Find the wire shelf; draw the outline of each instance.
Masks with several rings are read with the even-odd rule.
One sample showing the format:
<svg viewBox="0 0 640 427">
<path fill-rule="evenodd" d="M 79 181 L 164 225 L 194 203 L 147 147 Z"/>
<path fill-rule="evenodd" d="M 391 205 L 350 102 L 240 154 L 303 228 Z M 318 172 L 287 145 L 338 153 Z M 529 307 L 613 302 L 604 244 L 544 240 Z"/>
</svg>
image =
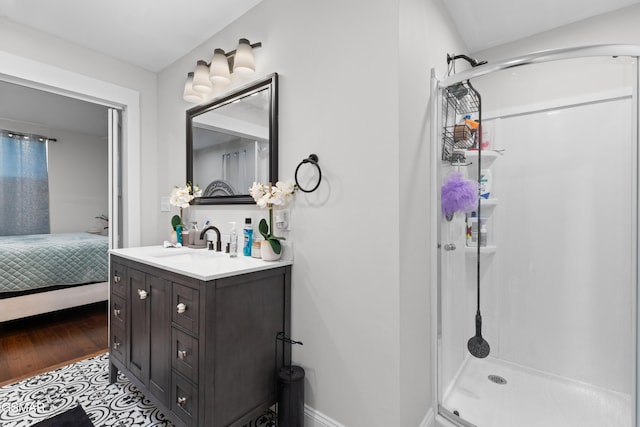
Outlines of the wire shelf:
<svg viewBox="0 0 640 427">
<path fill-rule="evenodd" d="M 442 160 L 457 164 L 465 162 L 465 150 L 477 146 L 477 142 L 476 138 L 477 134 L 476 130 L 470 129 L 464 122 L 464 116 L 469 115 L 474 116 L 480 111 L 480 100 L 476 91 L 471 88 L 467 81 L 459 83 L 457 83 L 444 89 L 443 100 L 443 129 L 442 140 L 443 144 L 442 155 Z"/>
</svg>

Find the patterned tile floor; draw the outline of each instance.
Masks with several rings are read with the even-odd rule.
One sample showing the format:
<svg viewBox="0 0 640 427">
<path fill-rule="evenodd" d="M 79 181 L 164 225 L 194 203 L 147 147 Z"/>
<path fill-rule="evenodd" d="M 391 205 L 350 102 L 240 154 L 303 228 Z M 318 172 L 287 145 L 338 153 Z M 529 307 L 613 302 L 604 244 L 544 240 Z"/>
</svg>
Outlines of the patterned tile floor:
<svg viewBox="0 0 640 427">
<path fill-rule="evenodd" d="M 109 386 L 108 365 L 108 354 L 103 354 L 0 388 L 0 427 L 26 427 L 70 409 L 80 404 L 96 427 L 103 426 L 125 427 L 142 426 L 149 427 L 156 426 L 173 427 L 173 424 L 148 401 L 141 392 L 121 374 L 114 385 Z"/>
</svg>

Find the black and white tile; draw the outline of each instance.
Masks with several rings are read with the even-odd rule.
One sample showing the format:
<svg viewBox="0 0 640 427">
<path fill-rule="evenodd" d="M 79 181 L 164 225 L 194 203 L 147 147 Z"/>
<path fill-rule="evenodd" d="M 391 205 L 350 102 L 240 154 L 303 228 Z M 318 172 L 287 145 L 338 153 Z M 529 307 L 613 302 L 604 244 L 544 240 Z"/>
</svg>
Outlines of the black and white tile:
<svg viewBox="0 0 640 427">
<path fill-rule="evenodd" d="M 0 388 L 0 427 L 26 427 L 70 409 L 80 404 L 96 427 L 102 426 L 125 427 L 173 427 L 172 423 L 147 400 L 142 393 L 121 374 L 115 384 L 109 386 L 108 361 L 108 354 L 103 354 Z"/>
</svg>

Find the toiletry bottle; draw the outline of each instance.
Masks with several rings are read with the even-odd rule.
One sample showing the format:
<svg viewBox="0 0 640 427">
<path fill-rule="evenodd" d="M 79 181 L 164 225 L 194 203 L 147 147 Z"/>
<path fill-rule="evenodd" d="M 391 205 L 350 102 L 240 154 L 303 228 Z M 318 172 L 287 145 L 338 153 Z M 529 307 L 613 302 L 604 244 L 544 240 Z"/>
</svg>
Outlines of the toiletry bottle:
<svg viewBox="0 0 640 427">
<path fill-rule="evenodd" d="M 475 247 L 477 244 L 477 213 L 474 211 L 467 216 L 466 233 L 466 246 L 471 247 Z"/>
<path fill-rule="evenodd" d="M 188 241 L 189 246 L 196 246 L 199 235 L 200 234 L 197 226 L 197 222 L 193 221 L 189 230 L 189 243 Z"/>
<path fill-rule="evenodd" d="M 482 169 L 480 173 L 479 190 L 480 188 L 480 197 L 485 199 L 489 199 L 491 195 L 492 177 L 490 169 Z"/>
<path fill-rule="evenodd" d="M 236 228 L 236 222 L 230 222 L 230 223 L 232 227 L 230 233 L 230 244 L 229 251 L 230 257 L 237 257 L 237 240 L 238 238 Z"/>
<path fill-rule="evenodd" d="M 487 233 L 486 224 L 482 221 L 480 230 L 478 236 L 478 245 L 481 247 L 486 247 L 487 245 Z"/>
<path fill-rule="evenodd" d="M 253 239 L 253 231 L 251 222 L 251 218 L 245 218 L 245 225 L 243 231 L 244 242 L 243 245 L 243 256 L 251 256 L 252 247 Z"/>
<path fill-rule="evenodd" d="M 181 245 L 183 244 L 182 233 L 182 227 L 183 226 L 179 225 L 177 226 L 176 227 L 176 235 L 177 243 Z"/>
</svg>

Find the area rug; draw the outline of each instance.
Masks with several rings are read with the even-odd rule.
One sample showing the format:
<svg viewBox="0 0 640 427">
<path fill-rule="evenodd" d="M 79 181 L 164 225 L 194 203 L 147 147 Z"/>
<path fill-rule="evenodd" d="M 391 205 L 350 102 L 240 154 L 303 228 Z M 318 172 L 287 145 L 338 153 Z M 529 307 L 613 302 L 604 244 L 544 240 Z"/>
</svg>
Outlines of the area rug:
<svg viewBox="0 0 640 427">
<path fill-rule="evenodd" d="M 80 405 L 75 407 L 46 420 L 34 424 L 34 427 L 95 427 L 88 416 Z"/>
<path fill-rule="evenodd" d="M 0 388 L 0 427 L 20 427 L 37 426 L 38 422 L 54 417 L 80 405 L 84 410 L 94 426 L 133 427 L 174 427 L 142 393 L 121 374 L 113 385 L 109 385 L 108 362 L 108 354 L 103 354 Z"/>
</svg>

